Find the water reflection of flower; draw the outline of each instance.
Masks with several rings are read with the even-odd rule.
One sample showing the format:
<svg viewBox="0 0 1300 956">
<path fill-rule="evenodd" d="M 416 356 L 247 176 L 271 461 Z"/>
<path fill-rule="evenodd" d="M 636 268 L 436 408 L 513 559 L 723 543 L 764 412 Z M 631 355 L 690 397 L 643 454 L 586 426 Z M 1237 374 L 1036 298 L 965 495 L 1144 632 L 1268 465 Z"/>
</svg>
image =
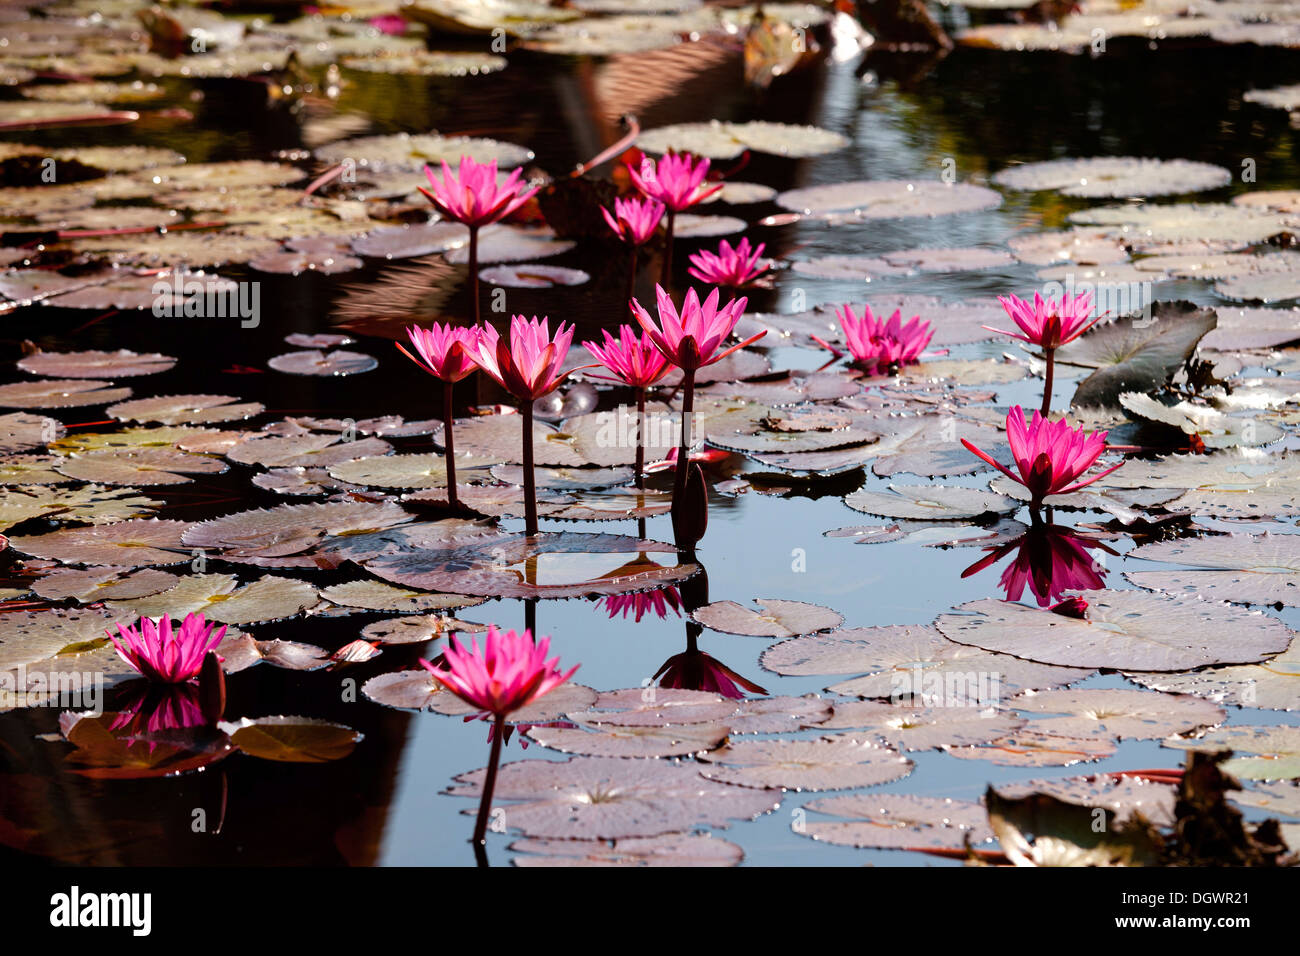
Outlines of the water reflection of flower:
<svg viewBox="0 0 1300 956">
<path fill-rule="evenodd" d="M 1106 569 L 1090 552 L 1099 551 L 1113 555 L 1118 554 L 1098 539 L 1084 535 L 1070 528 L 1051 524 L 1035 524 L 1020 536 L 1004 544 L 984 548 L 989 553 L 962 572 L 963 579 L 986 569 L 1009 555 L 1015 555 L 1003 572 L 1000 582 L 1008 600 L 1019 601 L 1028 585 L 1040 607 L 1048 607 L 1068 591 L 1089 590 L 1104 587 Z"/>
<path fill-rule="evenodd" d="M 635 613 L 635 622 L 639 623 L 645 614 L 653 613 L 660 618 L 666 618 L 670 611 L 680 616 L 681 598 L 676 588 L 671 586 L 656 590 L 632 594 L 610 595 L 602 600 L 611 620 L 621 615 L 625 620 L 630 613 Z"/>
<path fill-rule="evenodd" d="M 653 678 L 664 688 L 695 690 L 715 693 L 730 699 L 742 699 L 746 693 L 766 695 L 768 690 L 742 676 L 708 654 L 695 648 L 693 639 L 687 650 L 667 659 Z"/>
</svg>

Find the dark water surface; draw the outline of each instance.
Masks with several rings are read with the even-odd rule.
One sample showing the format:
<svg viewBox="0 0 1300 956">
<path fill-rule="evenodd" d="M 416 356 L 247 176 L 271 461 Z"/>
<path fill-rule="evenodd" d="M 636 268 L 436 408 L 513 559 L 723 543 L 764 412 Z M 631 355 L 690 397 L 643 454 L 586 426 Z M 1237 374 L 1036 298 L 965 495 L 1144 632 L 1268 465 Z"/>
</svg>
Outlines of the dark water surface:
<svg viewBox="0 0 1300 956">
<path fill-rule="evenodd" d="M 1300 187 L 1300 170 L 1286 113 L 1242 103 L 1243 91 L 1297 81 L 1300 67 L 1290 51 L 1212 47 L 1147 51 L 1144 43 L 1115 41 L 1101 58 L 958 50 L 924 72 L 920 58 L 868 56 L 866 62 L 826 63 L 755 94 L 741 84 L 739 52 L 712 47 L 599 61 L 517 54 L 501 74 L 453 81 L 350 73 L 339 108 L 367 113 L 376 132 L 467 132 L 524 144 L 537 153 L 536 167 L 560 175 L 613 141 L 617 116 L 635 112 L 646 128 L 682 121 L 759 118 L 819 125 L 850 137 L 850 148 L 807 161 L 757 155 L 736 178 L 782 188 L 855 179 L 936 179 L 950 157 L 961 181 L 981 182 L 1010 162 L 1107 154 L 1199 159 L 1237 171 L 1254 159 L 1259 189 Z M 162 780 L 95 782 L 69 775 L 60 765 L 64 747 L 33 739 L 57 729 L 55 712 L 36 709 L 0 715 L 0 841 L 44 857 L 105 863 L 349 863 L 470 865 L 471 801 L 439 794 L 453 776 L 485 764 L 487 724 L 343 701 L 339 683 L 413 665 L 423 648 L 389 647 L 377 660 L 347 671 L 302 673 L 259 667 L 231 677 L 229 714 L 300 713 L 344 722 L 367 735 L 352 756 L 330 764 L 300 765 L 232 758 L 201 774 Z M 4 320 L 3 358 L 17 358 L 24 338 L 52 350 L 125 347 L 180 356 L 176 369 L 138 382 L 137 395 L 218 391 L 267 404 L 267 422 L 291 413 L 360 419 L 388 413 L 419 419 L 442 414 L 432 383 L 381 337 L 363 337 L 357 348 L 379 358 L 379 370 L 338 380 L 230 372 L 235 365 L 264 369 L 289 332 L 331 330 L 342 287 L 378 282 L 397 265 L 368 260 L 364 270 L 338 277 L 253 275 L 262 283 L 262 324 L 248 331 L 222 320 L 157 319 L 147 313 L 96 314 L 47 308 L 28 309 Z M 713 499 L 709 532 L 699 550 L 714 601 L 773 597 L 822 603 L 843 613 L 847 626 L 925 623 L 963 601 L 999 595 L 996 569 L 962 580 L 977 551 L 924 548 L 909 542 L 863 546 L 822 532 L 872 522 L 839 500 L 863 479 L 853 475 L 782 498 L 754 494 Z M 1060 228 L 1068 211 L 1088 205 L 1047 194 L 1009 193 L 1000 210 L 925 220 L 879 221 L 832 229 L 813 224 L 748 231 L 778 258 L 874 253 L 918 247 L 999 244 L 1019 232 Z M 174 147 L 192 161 L 258 157 L 300 147 L 297 121 L 288 111 L 263 109 L 257 85 L 238 81 L 205 83 L 202 102 L 189 102 L 190 83 L 171 81 L 175 102 L 195 109 L 196 122 L 172 128 L 81 130 L 9 138 L 55 145 L 141 143 Z M 686 644 L 682 619 L 612 620 L 597 602 L 542 601 L 536 621 L 566 663 L 582 663 L 577 680 L 598 688 L 638 686 Z M 1181 753 L 1126 741 L 1111 759 L 1074 768 L 1017 769 L 922 751 L 913 774 L 881 789 L 976 800 L 987 783 L 1180 763 Z M 621 257 L 614 246 L 588 244 L 548 263 L 579 266 L 594 275 L 589 286 L 540 292 L 509 290 L 509 310 L 579 322 L 579 338 L 623 321 Z M 790 793 L 776 812 L 722 833 L 745 848 L 747 864 L 944 865 L 926 857 L 820 845 L 791 833 L 792 812 L 810 797 Z M 293 501 L 251 487 L 249 471 L 237 464 L 226 474 L 149 492 L 170 502 L 161 516 L 194 519 Z M 886 281 L 866 291 L 908 291 L 955 299 L 1034 289 L 1034 266 Z M 756 660 L 769 641 L 705 631 L 699 647 L 775 694 L 817 693 L 831 679 L 785 678 L 761 670 Z M 862 285 L 815 280 L 784 271 L 773 290 L 753 294 L 751 309 L 776 312 L 862 297 Z M 383 613 L 251 627 L 254 634 L 338 648 Z M 465 618 L 522 628 L 521 602 L 505 600 L 466 610 Z M 467 303 L 458 266 L 445 282 L 440 317 L 465 318 Z M 822 357 L 788 347 L 770 352 L 776 367 L 816 368 Z M 998 403 L 1036 403 L 1037 379 L 999 390 Z M 1174 282 L 1157 287 L 1159 297 L 1212 298 L 1200 284 Z M 190 824 L 196 807 L 224 820 L 219 833 L 193 833 Z M 956 357 L 1000 356 L 1008 345 L 994 341 L 953 350 Z M 1252 711 L 1232 722 L 1295 722 L 1285 714 Z M 102 418 L 98 409 L 71 409 L 57 415 L 69 424 Z M 488 849 L 494 863 L 508 862 L 507 837 L 493 836 Z M 671 540 L 667 516 L 649 520 L 648 537 Z M 5 810 L 16 802 L 44 809 L 19 821 Z M 358 576 L 354 570 L 309 576 L 321 585 Z M 398 441 L 398 451 L 429 450 L 428 438 Z M 776 210 L 766 204 L 739 208 L 753 221 Z M 1118 677 L 1100 676 L 1081 686 L 1130 686 Z M 1216 202 L 1248 187 L 1239 184 L 1202 196 Z M 598 530 L 635 534 L 630 521 L 604 524 Z M 1126 588 L 1116 557 L 1106 585 Z M 565 759 L 535 745 L 529 759 Z M 515 737 L 503 759 L 522 756 Z M 683 268 L 689 244 L 681 243 L 675 257 Z"/>
</svg>

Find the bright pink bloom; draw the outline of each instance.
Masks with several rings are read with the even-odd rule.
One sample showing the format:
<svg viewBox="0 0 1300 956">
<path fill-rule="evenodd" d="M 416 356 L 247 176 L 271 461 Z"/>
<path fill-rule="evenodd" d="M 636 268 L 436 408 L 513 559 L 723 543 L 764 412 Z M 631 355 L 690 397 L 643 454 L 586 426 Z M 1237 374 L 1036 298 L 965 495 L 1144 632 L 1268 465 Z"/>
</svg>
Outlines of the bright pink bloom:
<svg viewBox="0 0 1300 956">
<path fill-rule="evenodd" d="M 397 14 L 383 14 L 369 19 L 366 23 L 387 35 L 400 36 L 405 33 L 408 25 L 405 18 Z"/>
<path fill-rule="evenodd" d="M 836 310 L 853 363 L 869 373 L 882 373 L 918 361 L 934 335 L 929 322 L 914 316 L 905 324 L 901 318 L 901 310 L 896 310 L 888 320 L 876 318 L 869 306 L 864 306 L 862 318 L 856 315 L 851 305 L 844 305 Z M 838 354 L 840 350 L 813 336 L 821 345 Z"/>
<path fill-rule="evenodd" d="M 1035 411 L 1031 424 L 1026 424 L 1023 408 L 1016 406 L 1009 411 L 1006 422 L 1007 438 L 1019 475 L 994 460 L 965 439 L 961 442 L 966 448 L 1029 490 L 1032 503 L 1036 505 L 1046 496 L 1071 493 L 1098 480 L 1121 466 L 1122 462 L 1083 481 L 1078 480 L 1090 469 L 1105 449 L 1106 432 L 1087 433 L 1082 426 L 1075 430 L 1066 421 L 1051 422 Z"/>
<path fill-rule="evenodd" d="M 668 152 L 657 163 L 646 156 L 642 157 L 640 171 L 628 165 L 628 173 L 634 185 L 644 196 L 658 201 L 675 213 L 689 208 L 721 190 L 722 183 L 709 188 L 700 189 L 709 169 L 710 161 L 706 158 L 697 159 L 692 154 Z"/>
<path fill-rule="evenodd" d="M 736 288 L 748 284 L 771 267 L 760 259 L 766 245 L 762 243 L 752 249 L 747 238 L 743 238 L 734 249 L 726 239 L 722 240 L 718 254 L 703 250 L 690 255 L 691 268 L 687 271 L 695 278 L 706 283 Z"/>
<path fill-rule="evenodd" d="M 687 292 L 680 314 L 669 295 L 656 284 L 657 303 L 660 322 L 656 324 L 647 311 L 634 298 L 630 303 L 630 308 L 648 337 L 669 362 L 685 370 L 693 370 L 715 363 L 734 351 L 753 343 L 765 335 L 765 330 L 743 342 L 719 352 L 718 348 L 728 337 L 743 314 L 747 301 L 744 297 L 731 300 L 724 307 L 718 308 L 719 290 L 715 288 L 702 304 L 693 288 Z"/>
<path fill-rule="evenodd" d="M 670 586 L 653 591 L 621 595 L 612 595 L 603 599 L 611 620 L 621 614 L 625 620 L 630 612 L 635 612 L 635 622 L 640 622 L 646 613 L 652 612 L 661 618 L 666 618 L 670 610 L 680 617 L 680 597 L 676 588 Z"/>
<path fill-rule="evenodd" d="M 428 330 L 413 325 L 406 331 L 420 358 L 415 357 L 397 342 L 398 349 L 427 372 L 445 382 L 459 382 L 478 368 L 472 356 L 481 333 L 481 328 L 460 327 L 433 322 Z"/>
<path fill-rule="evenodd" d="M 1047 350 L 1053 350 L 1077 338 L 1094 325 L 1099 318 L 1090 320 L 1092 302 L 1090 292 L 1085 292 L 1073 297 L 1063 295 L 1060 300 L 1053 298 L 1045 299 L 1036 292 L 1032 304 L 1012 295 L 998 298 L 1007 313 L 1021 330 L 1023 334 L 985 327 L 988 330 L 1004 334 Z"/>
<path fill-rule="evenodd" d="M 707 447 L 697 447 L 690 452 L 688 458 L 690 462 L 703 465 L 712 464 L 729 458 L 732 453 L 723 449 Z M 644 474 L 652 474 L 664 471 L 675 471 L 678 454 L 678 448 L 670 448 L 665 459 L 647 464 L 644 469 Z"/>
<path fill-rule="evenodd" d="M 768 693 L 766 689 L 747 679 L 708 654 L 698 650 L 689 650 L 669 658 L 654 676 L 664 688 L 695 690 L 718 694 L 729 699 L 738 700 L 744 697 L 746 692 L 763 695 Z"/>
<path fill-rule="evenodd" d="M 654 233 L 664 213 L 664 205 L 654 199 L 634 197 L 616 199 L 613 215 L 605 207 L 601 207 L 602 214 L 612 230 L 626 243 L 634 245 L 644 244 Z"/>
<path fill-rule="evenodd" d="M 483 326 L 471 357 L 477 365 L 517 399 L 531 402 L 553 391 L 573 370 L 561 371 L 573 337 L 573 327 L 560 322 L 552 338 L 549 331 L 547 318 L 529 318 L 515 314 L 511 319 L 509 341 L 502 340 L 494 327 L 487 325 Z"/>
<path fill-rule="evenodd" d="M 111 731 L 128 728 L 148 734 L 154 734 L 202 726 L 206 723 L 200 700 L 200 688 L 196 682 L 163 686 L 147 685 L 131 694 L 120 706 L 118 713 L 110 727 Z M 150 751 L 155 747 L 151 742 Z"/>
<path fill-rule="evenodd" d="M 583 346 L 622 383 L 635 388 L 648 388 L 663 378 L 669 367 L 666 359 L 646 335 L 640 335 L 632 326 L 625 324 L 619 328 L 619 338 L 615 339 L 607 330 L 602 330 L 605 341 L 603 346 L 591 341 L 582 342 Z"/>
<path fill-rule="evenodd" d="M 521 170 L 515 169 L 503 183 L 498 186 L 496 161 L 481 165 L 469 156 L 462 155 L 456 175 L 445 160 L 442 163 L 442 177 L 440 181 L 431 166 L 424 167 L 433 192 L 420 186 L 420 190 L 443 216 L 475 228 L 496 222 L 510 214 L 537 192 L 537 188 L 529 189 L 520 182 Z"/>
<path fill-rule="evenodd" d="M 419 661 L 446 689 L 478 709 L 499 717 L 515 711 L 533 702 L 569 679 L 579 667 L 562 674 L 558 667 L 559 657 L 546 660 L 550 637 L 534 642 L 530 632 L 501 631 L 489 625 L 482 650 L 478 647 L 476 639 L 471 639 L 471 649 L 465 650 L 452 636 L 443 655 L 444 666 L 436 667 L 426 660 Z"/>
<path fill-rule="evenodd" d="M 142 675 L 152 681 L 170 684 L 184 683 L 198 675 L 206 652 L 219 645 L 226 632 L 226 625 L 214 631 L 214 624 L 206 623 L 202 613 L 190 613 L 174 632 L 170 616 L 163 616 L 158 625 L 149 617 L 142 617 L 130 628 L 117 624 L 121 641 L 106 631 L 122 658 Z"/>
</svg>

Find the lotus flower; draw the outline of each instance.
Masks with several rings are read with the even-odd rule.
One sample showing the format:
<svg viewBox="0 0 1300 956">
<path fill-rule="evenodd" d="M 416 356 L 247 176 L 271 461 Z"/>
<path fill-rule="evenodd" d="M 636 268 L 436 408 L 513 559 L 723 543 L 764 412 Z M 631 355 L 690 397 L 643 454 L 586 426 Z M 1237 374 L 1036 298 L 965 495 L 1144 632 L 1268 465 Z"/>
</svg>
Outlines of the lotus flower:
<svg viewBox="0 0 1300 956">
<path fill-rule="evenodd" d="M 1104 587 L 1105 572 L 1089 552 L 1095 550 L 1116 554 L 1101 541 L 1083 536 L 1069 528 L 1048 524 L 1036 524 L 1024 534 L 1005 544 L 986 548 L 989 554 L 962 572 L 963 579 L 983 570 L 1010 554 L 1014 554 L 1014 558 L 1001 575 L 1000 583 L 1008 600 L 1019 601 L 1028 585 L 1040 607 L 1046 608 L 1068 591 L 1091 590 Z"/>
<path fill-rule="evenodd" d="M 496 329 L 489 325 L 483 327 L 471 355 L 478 366 L 521 402 L 530 403 L 554 390 L 570 374 L 562 370 L 573 336 L 573 327 L 560 322 L 552 336 L 549 330 L 549 318 L 527 318 L 521 315 L 512 316 L 508 342 L 502 340 Z"/>
<path fill-rule="evenodd" d="M 478 327 L 459 327 L 433 322 L 428 330 L 412 325 L 407 330 L 408 336 L 419 357 L 411 354 L 401 343 L 397 344 L 398 349 L 428 373 L 445 382 L 459 382 L 479 367 L 472 357 L 482 330 Z"/>
<path fill-rule="evenodd" d="M 709 159 L 695 159 L 691 154 L 669 152 L 656 163 L 643 155 L 639 171 L 629 164 L 627 168 L 632 182 L 643 195 L 660 203 L 666 208 L 666 241 L 661 271 L 661 283 L 667 285 L 671 281 L 674 228 L 676 214 L 702 201 L 722 189 L 721 184 L 708 188 L 701 188 L 710 166 Z"/>
<path fill-rule="evenodd" d="M 142 617 L 130 628 L 117 624 L 120 639 L 106 631 L 123 660 L 148 679 L 159 683 L 176 684 L 187 682 L 198 675 L 206 653 L 221 643 L 226 631 L 226 625 L 214 630 L 215 624 L 207 623 L 200 612 L 186 615 L 179 628 L 174 630 L 169 616 L 164 615 L 157 624 L 150 618 Z"/>
<path fill-rule="evenodd" d="M 734 700 L 742 699 L 746 693 L 765 695 L 767 690 L 742 676 L 705 652 L 693 649 L 688 650 L 669 658 L 654 676 L 661 687 L 709 692 Z"/>
<path fill-rule="evenodd" d="M 589 340 L 582 343 L 595 359 L 613 373 L 619 382 L 637 389 L 645 389 L 657 383 L 668 371 L 668 361 L 647 335 L 641 335 L 632 326 L 625 324 L 619 328 L 619 338 L 615 339 L 607 330 L 603 330 L 604 345 Z"/>
<path fill-rule="evenodd" d="M 760 258 L 765 248 L 764 242 L 752 249 L 747 238 L 743 238 L 734 249 L 726 239 L 722 240 L 718 253 L 702 250 L 689 256 L 692 267 L 687 271 L 695 278 L 705 283 L 736 288 L 746 285 L 769 269 L 769 265 L 761 262 Z"/>
<path fill-rule="evenodd" d="M 722 189 L 721 184 L 705 189 L 700 188 L 709 170 L 710 162 L 707 158 L 696 158 L 687 152 L 677 153 L 669 152 L 656 163 L 647 156 L 642 156 L 640 171 L 628 164 L 628 173 L 635 187 L 646 197 L 657 201 L 665 206 L 670 213 L 677 213 L 697 204 Z"/>
<path fill-rule="evenodd" d="M 558 657 L 547 660 L 549 636 L 534 642 L 529 630 L 519 633 L 513 630 L 501 631 L 489 625 L 482 649 L 472 637 L 470 649 L 466 650 L 452 636 L 443 655 L 443 665 L 438 668 L 423 658 L 420 663 L 449 691 L 477 709 L 498 717 L 503 717 L 532 703 L 569 679 L 578 667 L 562 673 L 558 667 Z"/>
<path fill-rule="evenodd" d="M 1122 462 L 1085 480 L 1079 480 L 1093 465 L 1105 449 L 1106 432 L 1087 433 L 1083 427 L 1072 429 L 1066 421 L 1052 422 L 1036 412 L 1031 423 L 1026 424 L 1023 407 L 1015 406 L 1009 412 L 1006 421 L 1007 438 L 1018 474 L 993 459 L 966 439 L 962 439 L 962 444 L 976 455 L 1028 489 L 1032 507 L 1038 507 L 1046 496 L 1072 493 L 1096 481 L 1120 467 Z"/>
<path fill-rule="evenodd" d="M 1075 296 L 1063 295 L 1060 300 L 1043 297 L 1036 292 L 1032 305 L 1014 295 L 998 298 L 1005 310 L 1024 334 L 984 327 L 992 331 L 1007 335 L 1043 349 L 1045 360 L 1044 388 L 1041 412 L 1044 416 L 1050 415 L 1056 349 L 1080 336 L 1099 320 L 1090 318 L 1092 301 L 1090 291 Z"/>
<path fill-rule="evenodd" d="M 632 197 L 615 199 L 613 215 L 608 209 L 601 207 L 602 214 L 612 230 L 623 242 L 633 245 L 642 245 L 652 237 L 664 214 L 664 205 L 656 200 L 647 198 Z"/>
<path fill-rule="evenodd" d="M 906 323 L 902 321 L 901 310 L 896 310 L 888 320 L 876 318 L 869 306 L 864 306 L 862 317 L 857 316 L 851 305 L 844 305 L 836 310 L 854 364 L 870 374 L 882 373 L 917 361 L 932 339 L 933 332 L 928 321 L 924 322 L 915 315 Z M 815 340 L 824 347 L 839 355 L 841 351 L 815 336 Z"/>
<path fill-rule="evenodd" d="M 442 162 L 441 180 L 431 167 L 425 166 L 425 172 L 433 191 L 420 187 L 421 191 L 444 217 L 464 224 L 474 229 L 499 221 L 519 207 L 537 192 L 537 188 L 529 189 L 520 182 L 521 170 L 515 169 L 501 185 L 497 183 L 498 173 L 496 160 L 483 164 L 466 155 L 462 155 L 457 172 L 453 173 L 446 161 Z"/>
<path fill-rule="evenodd" d="M 681 602 L 679 593 L 676 588 L 671 586 L 652 591 L 622 595 L 612 595 L 605 598 L 604 603 L 611 619 L 621 615 L 625 620 L 629 613 L 635 612 L 635 622 L 639 623 L 646 613 L 653 613 L 661 618 L 666 618 L 670 610 L 680 617 Z"/>
<path fill-rule="evenodd" d="M 630 304 L 631 310 L 650 340 L 669 362 L 685 371 L 691 372 L 715 362 L 763 337 L 766 332 L 760 332 L 745 341 L 719 352 L 719 347 L 728 337 L 743 314 L 747 301 L 744 297 L 731 300 L 719 309 L 719 290 L 715 288 L 702 304 L 693 288 L 687 292 L 680 313 L 663 287 L 656 285 L 659 320 L 657 324 L 635 298 Z"/>
<path fill-rule="evenodd" d="M 1014 295 L 1000 296 L 999 301 L 1023 334 L 985 327 L 989 330 L 1012 337 L 1047 350 L 1054 350 L 1077 338 L 1094 325 L 1099 319 L 1089 321 L 1091 313 L 1091 292 L 1084 292 L 1075 296 L 1063 295 L 1060 300 L 1053 298 L 1045 299 L 1036 292 L 1032 304 Z"/>
</svg>

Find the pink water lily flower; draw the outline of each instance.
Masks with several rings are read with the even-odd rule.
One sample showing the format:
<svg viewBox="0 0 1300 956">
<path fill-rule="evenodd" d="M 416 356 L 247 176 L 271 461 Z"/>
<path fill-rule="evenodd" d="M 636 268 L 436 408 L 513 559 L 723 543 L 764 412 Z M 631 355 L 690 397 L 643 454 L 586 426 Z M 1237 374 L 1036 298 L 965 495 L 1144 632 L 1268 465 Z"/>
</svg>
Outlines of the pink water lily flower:
<svg viewBox="0 0 1300 956">
<path fill-rule="evenodd" d="M 611 595 L 603 599 L 605 608 L 611 619 L 621 615 L 626 619 L 630 613 L 635 613 L 635 622 L 639 623 L 645 614 L 653 613 L 660 618 L 666 618 L 670 611 L 681 617 L 681 598 L 676 587 L 671 586 L 652 591 L 621 595 Z"/>
<path fill-rule="evenodd" d="M 521 171 L 515 168 L 502 184 L 497 183 L 498 172 L 496 160 L 483 164 L 464 154 L 460 160 L 457 173 L 453 173 L 447 162 L 443 160 L 441 178 L 427 165 L 425 171 L 432 190 L 419 187 L 421 191 L 444 217 L 476 228 L 500 221 L 537 193 L 538 188 L 530 189 L 520 182 Z"/>
<path fill-rule="evenodd" d="M 651 198 L 632 197 L 615 199 L 614 213 L 601 206 L 601 212 L 611 229 L 623 242 L 634 245 L 644 244 L 653 235 L 663 216 L 665 209 L 663 204 Z"/>
<path fill-rule="evenodd" d="M 688 152 L 679 153 L 669 152 L 660 158 L 657 163 L 646 156 L 642 157 L 640 170 L 629 164 L 627 168 L 633 184 L 645 196 L 661 203 L 672 213 L 680 212 L 697 204 L 722 189 L 722 184 L 702 189 L 711 162 L 706 158 L 697 158 Z"/>
<path fill-rule="evenodd" d="M 716 694 L 732 700 L 742 700 L 746 693 L 765 695 L 769 692 L 761 686 L 747 679 L 707 653 L 695 649 L 687 651 L 669 658 L 654 676 L 662 688 L 693 690 Z"/>
<path fill-rule="evenodd" d="M 423 659 L 419 662 L 449 691 L 472 706 L 496 717 L 503 717 L 535 701 L 566 681 L 575 673 L 578 666 L 562 673 L 558 666 L 559 658 L 546 659 L 549 648 L 549 636 L 534 642 L 529 630 L 519 633 L 513 630 L 501 631 L 490 625 L 481 650 L 476 639 L 471 639 L 471 646 L 467 651 L 452 636 L 443 655 L 444 665 L 438 667 Z"/>
<path fill-rule="evenodd" d="M 118 623 L 118 637 L 106 631 L 122 659 L 149 680 L 167 684 L 183 683 L 197 676 L 207 652 L 220 644 L 227 629 L 224 625 L 214 631 L 215 624 L 206 623 L 202 613 L 190 613 L 175 630 L 169 616 L 163 616 L 157 624 L 150 618 L 144 616 L 129 628 Z"/>
<path fill-rule="evenodd" d="M 734 249 L 726 239 L 722 240 L 717 254 L 702 249 L 689 257 L 692 266 L 687 271 L 695 278 L 705 283 L 736 288 L 747 284 L 769 270 L 770 266 L 760 259 L 765 247 L 764 242 L 752 248 L 747 238 L 743 238 Z"/>
<path fill-rule="evenodd" d="M 966 448 L 1013 480 L 1025 486 L 1030 493 L 1032 506 L 1037 507 L 1046 496 L 1072 493 L 1096 481 L 1120 467 L 1123 461 L 1085 480 L 1079 480 L 1093 465 L 1105 449 L 1106 431 L 1088 434 L 1083 427 L 1074 430 L 1066 421 L 1051 422 L 1036 411 L 1031 422 L 1026 424 L 1023 407 L 1015 406 L 1009 412 L 1006 421 L 1007 438 L 1018 474 L 996 461 L 964 438 L 961 442 Z"/>
<path fill-rule="evenodd" d="M 640 334 L 632 326 L 625 324 L 619 328 L 619 338 L 615 338 L 606 330 L 602 330 L 604 345 L 591 341 L 582 342 L 583 346 L 623 384 L 640 389 L 648 388 L 662 379 L 669 369 L 668 361 L 650 339 L 648 335 Z"/>
<path fill-rule="evenodd" d="M 552 336 L 549 330 L 549 319 L 513 315 L 508 340 L 502 338 L 494 327 L 486 325 L 481 328 L 478 340 L 471 354 L 475 363 L 517 399 L 530 403 L 554 390 L 570 373 L 562 370 L 574 333 L 573 326 L 560 322 Z"/>
<path fill-rule="evenodd" d="M 1020 330 L 1021 334 L 985 326 L 989 330 L 1012 337 L 1047 350 L 1054 350 L 1076 339 L 1094 325 L 1100 319 L 1091 319 L 1092 297 L 1089 291 L 1074 296 L 1064 295 L 1059 299 L 1045 297 L 1035 292 L 1033 303 L 1029 303 L 1013 294 L 999 297 L 999 301 Z"/>
<path fill-rule="evenodd" d="M 930 343 L 934 334 L 929 322 L 914 316 L 905 323 L 901 320 L 901 310 L 896 310 L 887 320 L 874 316 L 869 306 L 863 306 L 863 314 L 860 318 L 849 304 L 835 309 L 854 365 L 870 373 L 883 373 L 917 361 Z M 814 336 L 815 341 L 838 355 L 841 350 Z"/>
<path fill-rule="evenodd" d="M 633 314 L 650 340 L 670 363 L 688 372 L 715 363 L 731 353 L 756 341 L 765 335 L 765 330 L 738 344 L 719 352 L 719 348 L 728 337 L 743 314 L 748 300 L 744 297 L 731 300 L 724 306 L 718 307 L 720 292 L 716 287 L 702 303 L 693 288 L 687 292 L 680 312 L 662 286 L 656 284 L 656 291 L 659 322 L 655 321 L 636 299 L 629 302 Z"/>
<path fill-rule="evenodd" d="M 428 373 L 445 382 L 458 382 L 479 368 L 472 357 L 481 333 L 481 328 L 460 327 L 433 322 L 428 329 L 412 326 L 407 329 L 408 336 L 419 357 L 411 354 L 401 343 L 397 343 L 397 348 Z"/>
</svg>

